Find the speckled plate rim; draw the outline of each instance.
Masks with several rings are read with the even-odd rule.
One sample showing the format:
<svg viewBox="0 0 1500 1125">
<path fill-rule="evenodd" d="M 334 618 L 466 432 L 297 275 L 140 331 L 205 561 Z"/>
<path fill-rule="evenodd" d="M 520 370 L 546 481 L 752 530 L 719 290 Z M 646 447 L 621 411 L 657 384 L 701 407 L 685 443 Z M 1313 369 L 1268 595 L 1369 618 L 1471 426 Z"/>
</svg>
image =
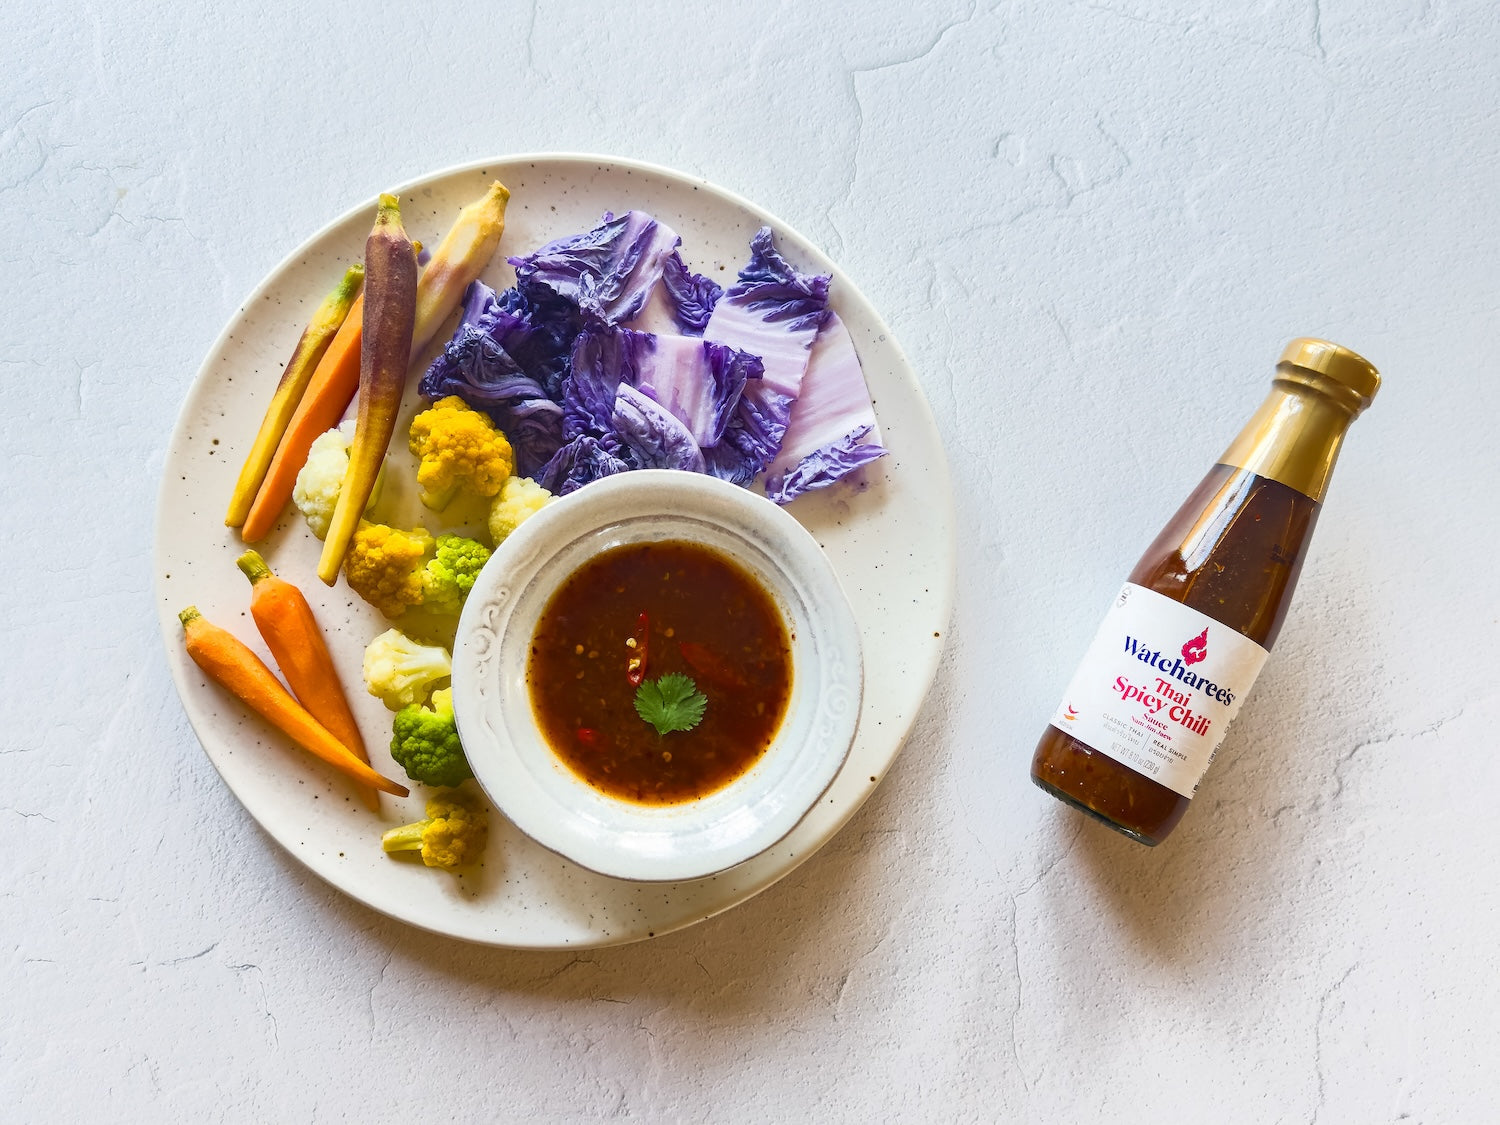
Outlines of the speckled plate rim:
<svg viewBox="0 0 1500 1125">
<path fill-rule="evenodd" d="M 426 930 L 477 943 L 511 948 L 566 949 L 617 944 L 654 937 L 705 920 L 743 902 L 787 875 L 831 839 L 872 793 L 899 754 L 937 670 L 955 597 L 956 519 L 947 462 L 932 414 L 905 355 L 873 307 L 844 272 L 807 238 L 764 208 L 703 178 L 646 162 L 613 156 L 563 152 L 519 154 L 461 163 L 413 179 L 392 190 L 404 198 L 449 180 L 491 170 L 548 165 L 576 173 L 635 174 L 700 193 L 775 231 L 780 245 L 805 267 L 833 276 L 833 305 L 850 326 L 870 378 L 882 431 L 900 430 L 900 441 L 885 440 L 894 455 L 875 464 L 875 482 L 856 500 L 840 488 L 800 500 L 792 509 L 829 553 L 847 589 L 868 580 L 874 588 L 917 607 L 898 641 L 870 633 L 874 626 L 852 591 L 867 660 L 899 660 L 901 691 L 883 692 L 867 680 L 859 733 L 843 769 L 813 811 L 779 845 L 726 873 L 674 886 L 683 894 L 666 908 L 641 909 L 636 919 L 598 924 L 590 902 L 544 903 L 540 914 L 555 913 L 558 931 L 538 933 L 423 909 L 377 887 L 353 885 L 337 865 L 286 830 L 280 810 L 262 803 L 222 729 L 223 695 L 208 687 L 182 651 L 176 597 L 166 569 L 176 557 L 169 519 L 177 463 L 186 457 L 195 419 L 214 390 L 216 369 L 251 310 L 278 290 L 298 263 L 374 207 L 374 196 L 352 206 L 304 240 L 252 290 L 213 341 L 184 401 L 166 453 L 155 524 L 155 592 L 168 664 L 190 724 L 215 768 L 243 806 L 268 834 L 320 878 L 380 913 Z M 861 538 L 857 521 L 873 510 L 887 516 L 892 505 L 921 533 L 909 541 L 910 570 L 888 565 L 883 575 L 870 572 L 870 547 L 886 529 L 872 526 Z M 502 256 L 518 248 L 502 244 Z M 896 408 L 881 404 L 894 396 Z M 903 583 L 916 593 L 908 600 Z"/>
</svg>

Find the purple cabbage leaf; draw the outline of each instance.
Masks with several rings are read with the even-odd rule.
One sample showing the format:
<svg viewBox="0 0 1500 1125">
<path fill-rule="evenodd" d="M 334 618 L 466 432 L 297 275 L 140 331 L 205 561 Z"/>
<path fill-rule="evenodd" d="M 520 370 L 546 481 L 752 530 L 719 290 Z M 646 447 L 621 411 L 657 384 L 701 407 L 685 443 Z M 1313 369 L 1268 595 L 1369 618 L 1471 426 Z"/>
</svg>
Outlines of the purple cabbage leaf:
<svg viewBox="0 0 1500 1125">
<path fill-rule="evenodd" d="M 563 390 L 564 435 L 569 440 L 585 434 L 599 438 L 613 433 L 611 420 L 620 384 L 637 385 L 641 366 L 655 346 L 655 336 L 618 327 L 599 326 L 584 330 L 577 338 L 572 349 L 569 378 Z"/>
<path fill-rule="evenodd" d="M 707 448 L 719 443 L 749 380 L 760 380 L 763 368 L 759 358 L 719 344 L 684 336 L 658 336 L 638 368 L 635 386 L 667 409 L 685 425 L 699 447 Z"/>
<path fill-rule="evenodd" d="M 805 276 L 794 269 L 775 249 L 770 228 L 763 228 L 751 239 L 751 260 L 740 272 L 738 282 L 727 290 L 714 307 L 704 332 L 705 338 L 761 357 L 764 365 L 764 388 L 796 398 L 812 345 L 828 314 L 829 276 Z"/>
<path fill-rule="evenodd" d="M 600 225 L 587 232 L 548 243 L 530 255 L 508 259 L 516 269 L 517 287 L 530 301 L 543 302 L 560 297 L 593 321 L 614 324 L 637 316 L 662 275 L 664 262 L 681 242 L 676 232 L 643 212 L 631 210 L 618 218 L 606 213 Z"/>
<path fill-rule="evenodd" d="M 623 383 L 619 387 L 612 417 L 613 430 L 633 455 L 632 460 L 641 468 L 677 469 L 701 473 L 705 471 L 704 456 L 685 425 L 663 406 L 634 387 Z"/>
<path fill-rule="evenodd" d="M 706 276 L 692 272 L 685 263 L 679 251 L 674 250 L 665 260 L 662 276 L 663 288 L 674 318 L 686 336 L 702 336 L 713 310 L 723 291 L 719 285 Z"/>
<path fill-rule="evenodd" d="M 593 481 L 634 468 L 598 439 L 590 435 L 580 435 L 562 446 L 556 453 L 534 476 L 537 483 L 556 495 L 566 495 Z"/>
<path fill-rule="evenodd" d="M 805 492 L 831 485 L 857 468 L 888 453 L 879 443 L 873 406 L 851 335 L 841 319 L 831 312 L 812 349 L 800 394 L 793 407 L 779 452 L 767 468 L 766 493 L 774 501 L 783 505 Z"/>
<path fill-rule="evenodd" d="M 803 494 L 835 483 L 856 469 L 886 455 L 888 451 L 877 443 L 865 440 L 872 430 L 864 425 L 807 454 L 786 472 L 770 471 L 766 483 L 766 494 L 769 499 L 783 505 Z"/>
<path fill-rule="evenodd" d="M 748 382 L 760 379 L 760 359 L 724 346 L 690 337 L 659 335 L 618 327 L 599 326 L 582 331 L 575 343 L 563 397 L 564 435 L 568 440 L 585 433 L 600 438 L 617 431 L 613 416 L 620 387 L 636 388 L 676 417 L 690 434 L 698 448 L 716 445 L 726 430 Z"/>
<path fill-rule="evenodd" d="M 748 388 L 731 417 L 720 442 L 705 451 L 706 472 L 744 487 L 766 469 L 780 448 L 793 405 L 791 397 L 753 385 L 755 394 Z"/>
<path fill-rule="evenodd" d="M 739 279 L 715 304 L 703 337 L 761 358 L 764 378 L 748 384 L 721 440 L 707 458 L 710 473 L 745 485 L 767 467 L 780 449 L 793 405 L 799 394 L 813 344 L 828 315 L 828 277 L 802 275 L 775 249 L 770 228 L 763 228 L 751 239 L 751 260 L 739 273 Z"/>
<path fill-rule="evenodd" d="M 540 301 L 529 300 L 516 289 L 508 289 L 499 295 L 491 314 L 493 321 L 490 333 L 511 355 L 523 370 L 541 384 L 554 399 L 560 396 L 562 384 L 567 374 L 572 344 L 582 327 L 582 322 L 576 310 L 562 300 Z"/>
</svg>

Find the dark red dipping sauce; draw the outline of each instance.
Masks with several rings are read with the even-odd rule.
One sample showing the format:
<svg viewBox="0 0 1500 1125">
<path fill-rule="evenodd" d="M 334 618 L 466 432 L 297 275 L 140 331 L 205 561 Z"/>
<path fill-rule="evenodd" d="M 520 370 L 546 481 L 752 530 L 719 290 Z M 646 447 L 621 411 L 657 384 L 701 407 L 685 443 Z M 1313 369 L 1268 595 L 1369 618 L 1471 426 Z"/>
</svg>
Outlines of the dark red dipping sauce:
<svg viewBox="0 0 1500 1125">
<path fill-rule="evenodd" d="M 527 674 L 532 709 L 544 737 L 557 756 L 584 781 L 612 797 L 653 805 L 675 804 L 706 796 L 738 778 L 766 751 L 786 714 L 793 676 L 788 629 L 774 600 L 747 571 L 717 551 L 683 540 L 624 545 L 599 554 L 567 579 L 544 609 L 532 639 Z M 674 673 L 689 676 L 708 701 L 702 720 L 694 729 L 661 734 L 634 709 L 639 682 Z"/>
</svg>

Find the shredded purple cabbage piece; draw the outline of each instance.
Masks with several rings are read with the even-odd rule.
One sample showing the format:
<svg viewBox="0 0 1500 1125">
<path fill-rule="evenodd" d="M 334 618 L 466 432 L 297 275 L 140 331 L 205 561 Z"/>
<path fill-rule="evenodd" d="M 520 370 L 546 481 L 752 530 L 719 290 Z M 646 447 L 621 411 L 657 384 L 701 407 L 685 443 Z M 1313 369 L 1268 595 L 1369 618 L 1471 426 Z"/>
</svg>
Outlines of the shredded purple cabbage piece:
<svg viewBox="0 0 1500 1125">
<path fill-rule="evenodd" d="M 801 274 L 776 250 L 771 229 L 763 226 L 750 240 L 751 255 L 749 263 L 739 271 L 739 281 L 725 292 L 728 302 L 755 313 L 764 321 L 781 324 L 785 331 L 792 333 L 811 332 L 814 336 L 827 318 L 830 277 L 826 275 L 813 276 Z"/>
<path fill-rule="evenodd" d="M 746 486 L 766 469 L 778 451 L 787 427 L 794 399 L 759 386 L 753 395 L 749 390 L 743 395 L 718 444 L 704 452 L 709 474 Z"/>
<path fill-rule="evenodd" d="M 655 346 L 655 337 L 618 327 L 596 326 L 581 332 L 573 345 L 569 379 L 562 396 L 563 424 L 564 435 L 569 440 L 582 435 L 601 437 L 613 433 L 612 418 L 617 392 L 621 384 L 635 385 L 638 381 L 640 367 L 645 357 Z"/>
<path fill-rule="evenodd" d="M 675 250 L 665 259 L 662 277 L 663 287 L 675 319 L 685 335 L 695 337 L 702 336 L 715 305 L 723 293 L 723 288 L 706 276 L 692 272 L 682 258 L 679 250 Z"/>
<path fill-rule="evenodd" d="M 590 435 L 580 435 L 563 445 L 556 453 L 532 478 L 540 485 L 557 496 L 566 495 L 589 483 L 637 467 L 625 461 L 598 439 Z"/>
<path fill-rule="evenodd" d="M 832 485 L 858 468 L 886 455 L 888 451 L 877 443 L 863 441 L 871 431 L 870 425 L 863 425 L 805 456 L 790 470 L 784 473 L 773 471 L 767 478 L 765 486 L 767 498 L 784 505 L 804 493 Z"/>
<path fill-rule="evenodd" d="M 637 467 L 675 469 L 701 473 L 705 471 L 704 456 L 687 427 L 665 407 L 632 386 L 623 383 L 619 386 L 611 421 L 613 429 L 623 443 L 633 454 Z"/>
<path fill-rule="evenodd" d="M 664 262 L 681 242 L 676 232 L 643 212 L 631 210 L 618 218 L 606 213 L 600 225 L 587 232 L 548 243 L 530 255 L 509 258 L 517 273 L 517 287 L 527 298 L 537 302 L 558 297 L 570 303 L 587 318 L 611 325 L 637 316 L 662 275 Z"/>
</svg>

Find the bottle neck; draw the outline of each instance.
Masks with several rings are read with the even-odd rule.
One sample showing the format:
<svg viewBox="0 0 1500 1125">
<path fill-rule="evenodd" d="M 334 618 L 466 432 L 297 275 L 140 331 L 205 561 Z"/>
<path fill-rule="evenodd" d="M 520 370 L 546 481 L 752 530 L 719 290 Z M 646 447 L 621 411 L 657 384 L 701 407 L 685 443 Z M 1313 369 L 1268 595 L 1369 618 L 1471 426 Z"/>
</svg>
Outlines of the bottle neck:
<svg viewBox="0 0 1500 1125">
<path fill-rule="evenodd" d="M 1292 488 L 1321 503 L 1347 428 L 1366 402 L 1352 390 L 1318 373 L 1284 364 L 1279 368 L 1270 394 L 1220 459 L 1221 464 L 1244 469 Z"/>
</svg>

